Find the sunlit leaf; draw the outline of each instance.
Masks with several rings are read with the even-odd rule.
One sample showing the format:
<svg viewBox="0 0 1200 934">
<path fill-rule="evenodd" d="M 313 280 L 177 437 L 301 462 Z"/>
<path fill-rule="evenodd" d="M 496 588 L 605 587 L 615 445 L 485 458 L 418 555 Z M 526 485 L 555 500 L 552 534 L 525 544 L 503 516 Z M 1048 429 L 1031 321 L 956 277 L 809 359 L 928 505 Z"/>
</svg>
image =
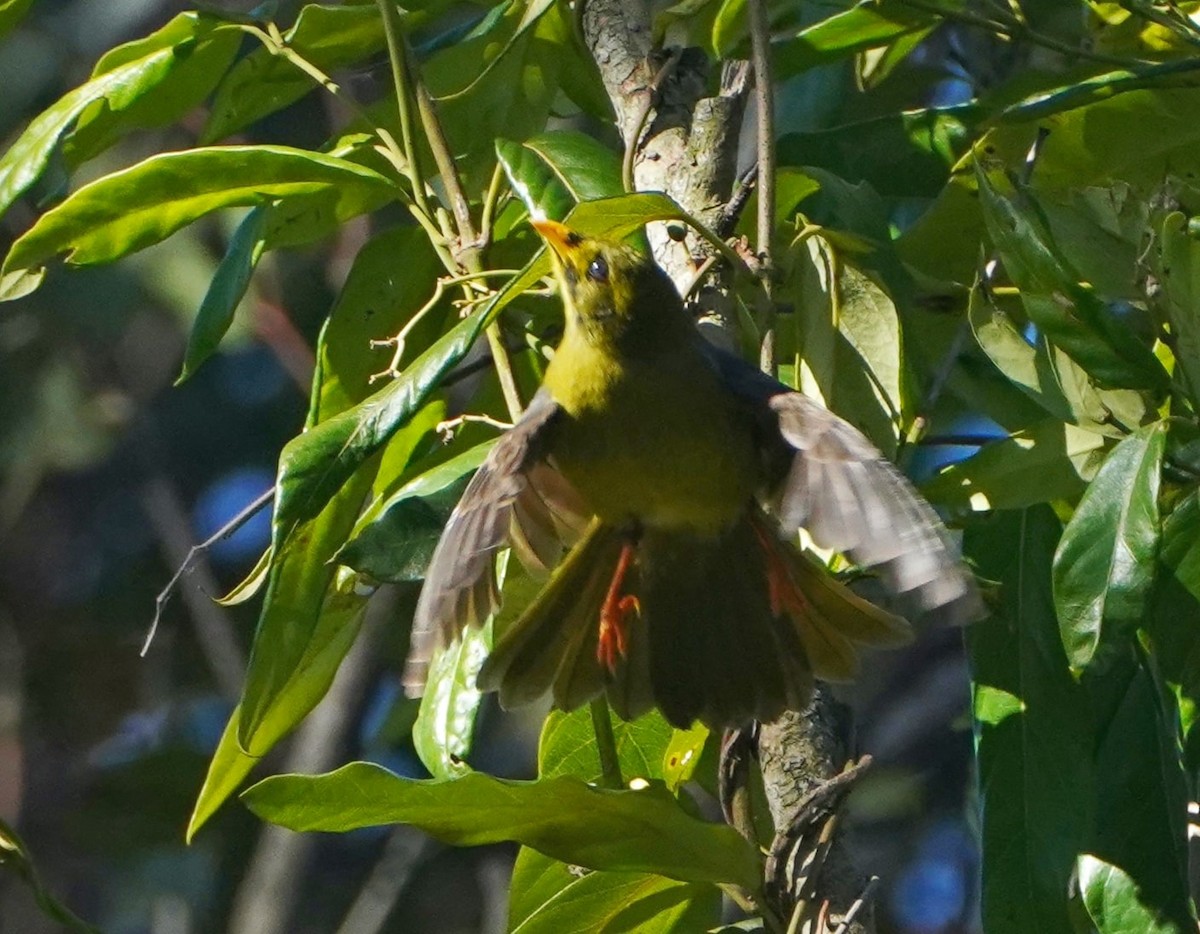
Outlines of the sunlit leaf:
<svg viewBox="0 0 1200 934">
<path fill-rule="evenodd" d="M 0 215 L 41 176 L 60 139 L 88 109 L 103 104 L 105 113 L 117 119 L 146 95 L 170 82 L 190 60 L 212 43 L 219 43 L 218 52 L 231 58 L 239 42 L 238 33 L 212 16 L 190 12 L 181 14 L 151 36 L 121 46 L 108 53 L 91 79 L 66 95 L 36 117 L 0 159 Z M 208 63 L 215 67 L 207 86 L 185 79 L 180 108 L 199 102 L 211 89 L 223 70 L 214 59 Z M 19 4 L 8 3 L 0 12 L 18 16 L 21 12 Z M 91 119 L 101 119 L 93 112 Z"/>
<path fill-rule="evenodd" d="M 1160 422 L 1143 429 L 1120 443 L 1109 456 L 1084 495 L 1062 537 L 1054 559 L 1054 593 L 1063 643 L 1073 668 L 1080 670 L 1089 665 L 1102 644 L 1109 644 L 1143 620 L 1153 582 L 1159 539 L 1159 494 L 1162 460 L 1167 438 L 1166 424 Z"/>
<path fill-rule="evenodd" d="M 1001 173 L 986 173 L 981 169 L 977 174 L 988 230 L 999 251 L 1007 273 L 1021 290 L 1021 300 L 1029 317 L 1050 340 L 1063 349 L 1103 385 L 1122 388 L 1163 390 L 1168 382 L 1167 375 L 1150 349 L 1110 310 L 1094 292 L 1080 284 L 1078 276 L 1065 265 L 1030 199 L 1013 190 Z"/>
<path fill-rule="evenodd" d="M 1160 915 L 1151 907 L 1143 903 L 1137 883 L 1121 869 L 1089 854 L 1079 856 L 1078 865 L 1079 886 L 1088 915 L 1100 934 L 1181 934 L 1192 931 L 1195 926 L 1194 922 L 1185 925 Z"/>
<path fill-rule="evenodd" d="M 622 191 L 620 162 L 616 154 L 585 134 L 570 130 L 560 130 L 535 137 L 520 144 L 502 140 L 496 141 L 496 151 L 514 193 L 523 201 L 529 213 L 561 221 L 577 202 L 620 195 Z"/>
<path fill-rule="evenodd" d="M 337 218 L 343 221 L 362 212 L 375 209 L 395 196 L 391 182 L 373 171 L 346 160 L 309 151 L 276 146 L 234 146 L 187 150 L 153 156 L 130 168 L 103 177 L 78 190 L 59 206 L 47 212 L 15 243 L 0 271 L 0 298 L 16 298 L 36 287 L 42 276 L 44 263 L 64 252 L 69 263 L 83 265 L 109 262 L 155 243 L 210 212 L 227 207 L 260 205 L 274 199 L 305 198 L 328 199 Z"/>
<path fill-rule="evenodd" d="M 732 828 L 691 818 L 660 784 L 636 791 L 601 789 L 569 776 L 525 782 L 498 779 L 476 772 L 446 782 L 406 780 L 370 763 L 352 763 L 334 772 L 317 776 L 284 775 L 267 778 L 243 794 L 243 799 L 258 816 L 294 830 L 344 831 L 383 824 L 409 823 L 446 842 L 466 846 L 507 841 L 520 842 L 564 862 L 588 868 L 629 872 L 649 872 L 689 882 L 728 882 L 755 887 L 759 875 L 757 854 Z"/>
</svg>

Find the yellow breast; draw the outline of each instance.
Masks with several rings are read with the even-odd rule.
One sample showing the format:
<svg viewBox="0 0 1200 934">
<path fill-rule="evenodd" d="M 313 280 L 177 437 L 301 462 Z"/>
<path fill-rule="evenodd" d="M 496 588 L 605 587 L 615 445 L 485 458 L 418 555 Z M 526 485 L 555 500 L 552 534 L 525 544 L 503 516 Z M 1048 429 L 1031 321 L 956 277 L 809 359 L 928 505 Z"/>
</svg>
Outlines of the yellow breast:
<svg viewBox="0 0 1200 934">
<path fill-rule="evenodd" d="M 548 369 L 544 384 L 567 415 L 555 430 L 551 455 L 556 465 L 602 520 L 616 525 L 635 521 L 643 526 L 713 535 L 737 520 L 756 491 L 758 462 L 749 426 L 738 420 L 729 395 L 694 348 L 683 348 L 672 354 L 656 354 L 652 360 L 622 361 L 586 343 L 564 344 Z"/>
</svg>

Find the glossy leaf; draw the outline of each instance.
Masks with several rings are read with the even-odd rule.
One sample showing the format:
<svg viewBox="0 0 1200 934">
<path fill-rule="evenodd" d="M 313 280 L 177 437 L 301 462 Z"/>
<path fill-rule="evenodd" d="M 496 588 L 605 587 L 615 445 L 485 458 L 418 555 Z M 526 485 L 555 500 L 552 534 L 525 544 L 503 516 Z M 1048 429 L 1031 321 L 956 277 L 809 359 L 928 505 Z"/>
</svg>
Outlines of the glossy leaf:
<svg viewBox="0 0 1200 934">
<path fill-rule="evenodd" d="M 196 370 L 217 348 L 233 320 L 236 311 L 247 291 L 251 278 L 265 247 L 264 235 L 267 219 L 266 211 L 262 208 L 254 208 L 248 213 L 231 238 L 226 251 L 209 286 L 192 327 L 181 372 L 176 385 L 189 378 Z"/>
<path fill-rule="evenodd" d="M 37 116 L 0 159 L 0 215 L 41 176 L 62 136 L 87 112 L 90 120 L 117 119 L 155 89 L 168 85 L 183 69 L 185 77 L 181 100 L 176 100 L 178 114 L 207 95 L 223 69 L 215 59 L 207 62 L 213 68 L 208 85 L 198 83 L 187 69 L 188 61 L 216 42 L 220 54 L 231 58 L 240 42 L 237 32 L 209 15 L 190 12 L 181 14 L 152 35 L 113 49 L 102 61 L 93 77 Z M 173 119 L 171 114 L 157 113 L 158 122 Z M 5 10 L 19 14 L 19 7 L 9 4 Z"/>
<path fill-rule="evenodd" d="M 559 925 L 571 923 L 579 930 L 623 930 L 619 925 L 639 919 L 647 930 L 686 931 L 707 928 L 719 916 L 716 890 L 706 886 L 681 886 L 658 875 L 603 872 L 584 873 L 531 849 L 521 848 L 513 875 L 509 911 L 510 929 L 551 932 Z M 544 724 L 539 745 L 539 777 L 570 775 L 597 783 L 603 778 L 591 714 L 587 707 L 570 712 L 552 711 Z M 664 759 L 673 730 L 656 710 L 629 723 L 609 713 L 621 771 L 626 782 L 636 778 L 656 780 L 664 776 Z"/>
<path fill-rule="evenodd" d="M 448 782 L 403 779 L 370 763 L 353 763 L 334 772 L 317 776 L 286 775 L 267 778 L 243 794 L 243 799 L 258 816 L 297 831 L 344 831 L 383 824 L 402 823 L 415 825 L 443 842 L 466 846 L 507 841 L 520 842 L 567 863 L 602 870 L 650 872 L 688 882 L 731 882 L 749 887 L 757 884 L 759 858 L 732 828 L 692 818 L 660 784 L 639 791 L 599 789 L 568 775 L 528 783 L 498 779 L 476 772 Z"/>
<path fill-rule="evenodd" d="M 1093 787 L 1088 700 L 1071 675 L 1056 625 L 1049 568 L 1061 526 L 1048 506 L 998 513 L 967 528 L 963 546 L 985 579 L 1001 581 L 1000 602 L 993 615 L 966 630 L 972 673 L 982 820 L 983 865 L 982 920 L 988 934 L 1027 934 L 1031 931 L 1072 931 L 1067 898 L 1076 858 L 1090 829 Z"/>
<path fill-rule="evenodd" d="M 391 183 L 381 175 L 347 160 L 303 150 L 274 146 L 235 146 L 196 149 L 158 155 L 84 186 L 57 207 L 45 213 L 14 245 L 0 271 L 0 298 L 15 298 L 35 288 L 42 278 L 44 264 L 60 253 L 68 253 L 67 262 L 78 265 L 105 263 L 158 242 L 207 213 L 226 207 L 259 205 L 273 199 L 318 197 L 331 200 L 334 214 L 340 221 L 381 206 L 396 195 Z"/>
<path fill-rule="evenodd" d="M 1064 533 L 1054 559 L 1054 593 L 1063 643 L 1073 668 L 1081 670 L 1090 664 L 1102 644 L 1114 644 L 1117 637 L 1139 624 L 1145 615 L 1154 578 L 1159 540 L 1159 515 L 1158 498 L 1167 425 L 1159 422 L 1127 438 L 1113 450 L 1084 495 Z"/>
<path fill-rule="evenodd" d="M 439 529 L 457 501 L 469 475 L 481 465 L 497 439 L 493 438 L 445 460 L 405 482 L 401 487 L 385 497 L 377 498 L 365 508 L 346 547 L 339 558 L 349 565 L 384 580 L 392 579 L 417 580 L 423 577 L 424 565 L 417 567 L 425 546 L 421 541 L 433 521 L 442 520 Z M 410 577 L 404 567 L 414 569 L 416 576 Z"/>
<path fill-rule="evenodd" d="M 1138 884 L 1121 869 L 1089 854 L 1083 854 L 1078 861 L 1079 888 L 1089 917 L 1100 934 L 1180 934 L 1194 930 L 1196 924 L 1184 925 L 1172 919 L 1163 917 L 1141 901 Z"/>
<path fill-rule="evenodd" d="M 493 619 L 489 619 L 482 627 L 467 627 L 451 643 L 436 650 L 431 658 L 424 692 L 412 734 L 414 746 L 421 760 L 435 779 L 454 779 L 470 771 L 466 758 L 472 746 L 477 714 L 483 695 L 476 685 L 477 676 L 492 646 Z M 498 556 L 496 564 L 496 585 L 502 589 L 502 614 L 511 614 L 518 603 L 522 606 L 537 590 L 517 568 L 509 575 L 511 553 L 506 550 Z"/>
<path fill-rule="evenodd" d="M 562 220 L 578 202 L 620 195 L 622 191 L 620 161 L 616 154 L 585 134 L 571 130 L 559 130 L 537 136 L 520 144 L 504 140 L 496 140 L 496 152 L 511 187 L 532 215 Z"/>
<path fill-rule="evenodd" d="M 341 487 L 360 464 L 380 449 L 421 405 L 441 380 L 465 355 L 483 329 L 487 307 L 477 311 L 449 331 L 390 383 L 358 405 L 326 420 L 288 443 L 281 454 L 279 492 L 273 536 L 276 543 L 287 540 L 296 525 L 318 512 Z"/>
<path fill-rule="evenodd" d="M 512 876 L 508 930 L 514 934 L 560 934 L 567 931 L 584 931 L 607 934 L 635 931 L 651 934 L 688 934 L 709 929 L 720 916 L 721 892 L 711 885 L 679 882 L 654 874 L 587 871 L 577 868 L 571 870 L 527 848 L 519 854 Z"/>
<path fill-rule="evenodd" d="M 1169 378 L 1150 349 L 1113 314 L 1099 297 L 1079 283 L 1078 276 L 1065 265 L 1031 201 L 1014 192 L 1000 174 L 977 172 L 984 214 L 992 240 L 1000 252 L 1006 271 L 1021 291 L 1021 298 L 1030 320 L 1054 343 L 1065 351 L 1103 385 L 1133 389 L 1164 389 Z"/>
<path fill-rule="evenodd" d="M 260 756 L 300 721 L 324 695 L 344 655 L 354 641 L 373 585 L 334 560 L 353 527 L 376 476 L 379 460 L 363 458 L 313 516 L 290 522 L 290 535 L 277 537 L 263 610 L 255 636 L 242 700 L 238 739 L 244 752 Z M 353 272 L 321 336 L 311 415 L 314 426 L 300 437 L 308 438 L 366 397 L 375 360 L 365 350 L 370 339 L 393 331 L 421 304 L 432 287 L 438 260 L 418 228 L 403 228 L 403 233 L 384 233 L 376 243 L 400 247 L 405 258 L 405 274 L 390 281 L 381 296 L 355 288 L 362 275 Z M 274 525 L 278 528 L 288 480 L 287 448 L 280 458 Z"/>
</svg>

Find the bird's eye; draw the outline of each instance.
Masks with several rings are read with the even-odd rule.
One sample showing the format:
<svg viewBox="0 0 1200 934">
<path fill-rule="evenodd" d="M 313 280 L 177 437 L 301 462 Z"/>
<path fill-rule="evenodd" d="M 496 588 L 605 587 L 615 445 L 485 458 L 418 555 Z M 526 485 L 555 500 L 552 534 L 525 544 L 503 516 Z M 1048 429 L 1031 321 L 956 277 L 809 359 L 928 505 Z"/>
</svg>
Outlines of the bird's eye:
<svg viewBox="0 0 1200 934">
<path fill-rule="evenodd" d="M 593 281 L 599 283 L 607 283 L 609 272 L 607 261 L 602 257 L 597 257 L 591 261 L 586 272 L 587 277 Z"/>
</svg>

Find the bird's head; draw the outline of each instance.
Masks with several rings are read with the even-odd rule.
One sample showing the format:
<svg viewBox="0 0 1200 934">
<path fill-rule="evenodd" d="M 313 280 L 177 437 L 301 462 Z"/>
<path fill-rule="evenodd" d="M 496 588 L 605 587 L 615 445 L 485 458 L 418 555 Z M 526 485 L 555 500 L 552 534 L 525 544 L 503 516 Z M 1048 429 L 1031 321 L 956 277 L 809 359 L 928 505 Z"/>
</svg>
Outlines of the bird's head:
<svg viewBox="0 0 1200 934">
<path fill-rule="evenodd" d="M 531 223 L 550 247 L 567 294 L 565 303 L 569 326 L 577 325 L 590 341 L 604 341 L 631 350 L 653 350 L 656 340 L 677 338 L 684 327 L 690 331 L 690 323 L 672 282 L 653 260 L 630 246 L 615 241 L 585 236 L 556 221 L 536 220 Z"/>
</svg>

